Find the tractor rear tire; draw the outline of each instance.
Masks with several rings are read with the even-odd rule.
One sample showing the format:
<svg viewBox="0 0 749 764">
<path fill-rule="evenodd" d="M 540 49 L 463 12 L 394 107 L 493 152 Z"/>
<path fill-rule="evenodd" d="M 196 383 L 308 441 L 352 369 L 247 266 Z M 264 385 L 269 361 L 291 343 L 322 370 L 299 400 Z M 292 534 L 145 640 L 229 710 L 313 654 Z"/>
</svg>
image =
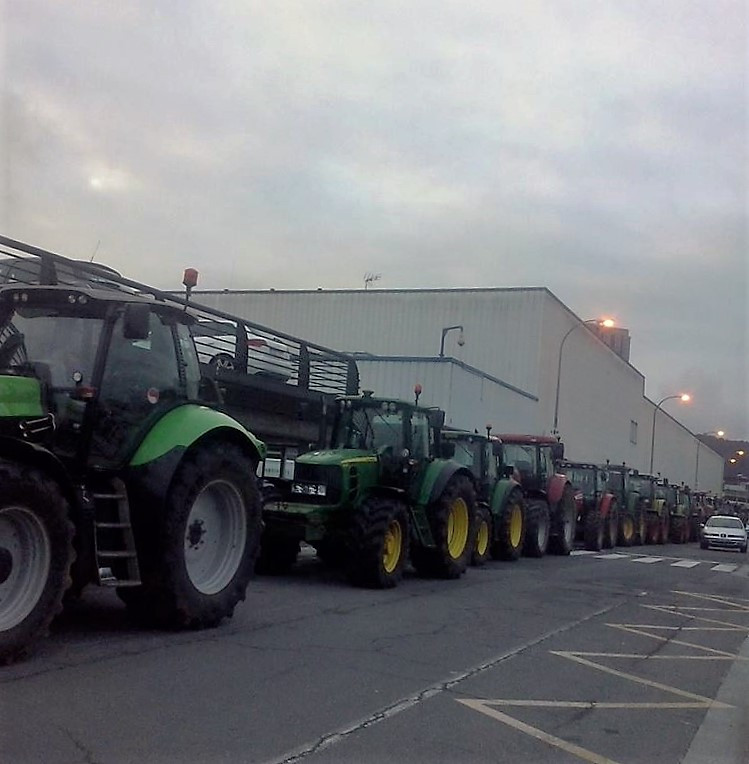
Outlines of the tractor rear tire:
<svg viewBox="0 0 749 764">
<path fill-rule="evenodd" d="M 347 571 L 350 582 L 355 585 L 368 588 L 382 589 L 395 587 L 401 579 L 408 555 L 409 537 L 409 520 L 407 508 L 401 503 L 388 497 L 372 497 L 357 510 L 353 519 L 349 543 Z"/>
<path fill-rule="evenodd" d="M 550 534 L 550 518 L 548 505 L 544 500 L 536 499 L 529 502 L 527 506 L 526 517 L 526 532 L 523 552 L 526 556 L 539 558 L 544 556 L 547 552 Z"/>
<path fill-rule="evenodd" d="M 646 517 L 644 512 L 638 512 L 634 518 L 635 526 L 635 535 L 633 543 L 635 545 L 643 545 L 647 543 L 647 524 Z"/>
<path fill-rule="evenodd" d="M 413 546 L 411 553 L 411 562 L 420 575 L 449 579 L 456 579 L 466 571 L 474 546 L 473 534 L 475 530 L 476 496 L 474 487 L 470 479 L 463 475 L 455 475 L 449 481 L 439 499 L 426 509 L 435 543 L 435 547 Z"/>
<path fill-rule="evenodd" d="M 519 559 L 522 554 L 527 530 L 526 521 L 526 516 L 521 492 L 516 489 L 510 495 L 507 502 L 503 508 L 495 530 L 495 535 L 490 549 L 492 558 L 496 560 L 515 561 Z"/>
<path fill-rule="evenodd" d="M 568 483 L 563 490 L 562 496 L 554 512 L 549 543 L 549 549 L 552 554 L 559 555 L 569 555 L 573 548 L 576 534 L 577 516 L 577 508 L 572 487 Z"/>
<path fill-rule="evenodd" d="M 619 545 L 625 547 L 631 547 L 635 542 L 636 531 L 634 518 L 630 512 L 625 512 L 620 515 L 620 518 L 618 541 Z"/>
<path fill-rule="evenodd" d="M 472 566 L 479 567 L 484 565 L 490 555 L 491 540 L 493 535 L 492 518 L 490 510 L 484 505 L 478 505 L 476 512 L 476 524 L 475 543 L 471 561 Z"/>
<path fill-rule="evenodd" d="M 0 460 L 0 484 L 2 488 L 0 499 L 0 666 L 24 657 L 36 641 L 45 635 L 52 620 L 62 609 L 63 594 L 71 584 L 70 571 L 75 555 L 72 543 L 74 528 L 69 519 L 69 506 L 57 483 L 39 469 Z"/>
<path fill-rule="evenodd" d="M 584 543 L 584 548 L 589 551 L 600 551 L 604 545 L 605 531 L 604 522 L 599 509 L 596 508 L 589 511 L 585 515 L 583 531 Z"/>
<path fill-rule="evenodd" d="M 619 517 L 617 504 L 613 503 L 609 506 L 607 517 L 604 519 L 605 535 L 603 547 L 609 549 L 613 549 L 616 545 L 618 541 Z"/>
<path fill-rule="evenodd" d="M 170 628 L 210 628 L 231 617 L 238 602 L 244 599 L 247 586 L 254 573 L 261 534 L 261 501 L 253 463 L 238 446 L 224 442 L 210 442 L 187 453 L 174 477 L 164 506 L 159 512 L 153 507 L 141 508 L 132 516 L 143 584 L 137 587 L 119 588 L 118 593 L 133 617 L 140 622 Z"/>
<path fill-rule="evenodd" d="M 660 543 L 661 521 L 659 517 L 652 517 L 646 516 L 645 519 L 646 526 L 645 543 L 649 545 L 654 545 Z"/>
</svg>

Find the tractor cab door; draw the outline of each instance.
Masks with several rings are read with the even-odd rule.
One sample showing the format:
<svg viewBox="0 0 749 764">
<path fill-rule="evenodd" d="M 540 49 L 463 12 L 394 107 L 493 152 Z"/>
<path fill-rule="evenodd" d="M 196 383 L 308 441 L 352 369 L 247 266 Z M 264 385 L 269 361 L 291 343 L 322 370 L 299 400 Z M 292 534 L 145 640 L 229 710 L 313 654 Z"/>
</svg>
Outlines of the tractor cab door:
<svg viewBox="0 0 749 764">
<path fill-rule="evenodd" d="M 164 321 L 158 313 L 152 311 L 148 317 L 147 336 L 142 339 L 129 339 L 126 335 L 123 314 L 119 315 L 112 328 L 111 338 L 100 383 L 95 417 L 93 422 L 90 461 L 95 466 L 114 466 L 122 463 L 133 451 L 153 424 L 176 403 L 187 398 L 177 352 L 175 328 Z"/>
<path fill-rule="evenodd" d="M 541 487 L 548 491 L 553 477 L 556 473 L 555 465 L 551 448 L 544 446 L 538 447 L 539 467 L 539 480 Z"/>
</svg>

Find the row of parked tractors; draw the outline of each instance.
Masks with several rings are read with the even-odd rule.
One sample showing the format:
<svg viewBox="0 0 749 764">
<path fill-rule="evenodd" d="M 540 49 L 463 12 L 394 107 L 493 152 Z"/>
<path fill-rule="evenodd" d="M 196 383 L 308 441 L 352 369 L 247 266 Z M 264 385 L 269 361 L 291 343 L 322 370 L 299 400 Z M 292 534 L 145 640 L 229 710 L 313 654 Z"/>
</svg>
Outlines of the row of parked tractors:
<svg viewBox="0 0 749 764">
<path fill-rule="evenodd" d="M 688 489 L 654 476 L 640 474 L 624 465 L 598 465 L 564 461 L 564 446 L 554 437 L 516 434 L 483 434 L 444 428 L 444 412 L 368 395 L 340 399 L 328 448 L 303 454 L 296 460 L 294 480 L 265 482 L 264 527 L 258 570 L 283 573 L 295 563 L 303 541 L 315 548 L 319 557 L 328 563 L 346 567 L 352 583 L 374 587 L 393 587 L 399 582 L 408 559 L 419 574 L 452 578 L 461 575 L 469 565 L 482 565 L 489 559 L 513 561 L 521 556 L 568 555 L 577 539 L 589 550 L 644 544 L 682 543 L 699 538 L 699 514 Z"/>
<path fill-rule="evenodd" d="M 75 599 L 89 583 L 113 588 L 136 620 L 169 628 L 203 628 L 218 625 L 244 597 L 254 570 L 283 571 L 293 565 L 304 541 L 324 560 L 344 567 L 353 584 L 382 588 L 396 586 L 408 561 L 422 575 L 456 579 L 473 563 L 571 551 L 579 525 L 589 547 L 671 538 L 684 542 L 690 535 L 688 499 L 684 492 L 620 468 L 593 469 L 593 493 L 572 481 L 574 467 L 563 463 L 563 446 L 554 439 L 520 435 L 487 436 L 445 429 L 445 412 L 367 394 L 337 398 L 326 427 L 326 443 L 297 457 L 292 480 L 257 481 L 267 446 L 224 410 L 219 380 L 203 376 L 193 333 L 197 319 L 185 304 L 160 293 L 153 298 L 125 289 L 102 289 L 98 282 L 63 284 L 58 279 L 55 256 L 43 252 L 38 284 L 0 285 L 0 664 L 19 658 L 45 632 L 65 601 Z M 0 237 L 0 245 L 20 247 L 35 255 L 38 250 Z M 299 393 L 280 381 L 278 390 Z"/>
</svg>

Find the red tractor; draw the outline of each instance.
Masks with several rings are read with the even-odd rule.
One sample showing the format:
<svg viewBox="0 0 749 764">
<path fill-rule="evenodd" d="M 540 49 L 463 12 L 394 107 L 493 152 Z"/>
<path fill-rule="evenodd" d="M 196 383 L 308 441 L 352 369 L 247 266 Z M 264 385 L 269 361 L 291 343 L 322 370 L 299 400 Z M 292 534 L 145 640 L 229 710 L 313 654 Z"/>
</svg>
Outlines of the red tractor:
<svg viewBox="0 0 749 764">
<path fill-rule="evenodd" d="M 514 479 L 521 485 L 526 507 L 526 530 L 524 553 L 528 556 L 541 557 L 548 551 L 555 554 L 568 555 L 572 550 L 576 532 L 577 511 L 575 492 L 571 483 L 557 468 L 564 456 L 564 445 L 552 437 L 517 434 L 500 434 L 499 438 L 502 444 L 502 464 L 514 467 Z"/>
<path fill-rule="evenodd" d="M 578 504 L 577 537 L 582 540 L 586 550 L 599 551 L 603 548 L 613 548 L 617 543 L 619 516 L 617 497 L 607 487 L 609 477 L 607 468 L 597 465 L 585 463 L 564 461 L 559 465 L 576 490 L 576 499 Z"/>
</svg>

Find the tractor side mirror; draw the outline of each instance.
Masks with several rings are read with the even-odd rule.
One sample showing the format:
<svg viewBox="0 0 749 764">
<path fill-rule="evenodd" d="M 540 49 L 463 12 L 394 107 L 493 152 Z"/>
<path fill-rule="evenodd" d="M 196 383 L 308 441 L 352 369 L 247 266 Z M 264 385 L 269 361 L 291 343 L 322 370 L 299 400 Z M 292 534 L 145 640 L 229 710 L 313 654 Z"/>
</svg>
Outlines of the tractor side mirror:
<svg viewBox="0 0 749 764">
<path fill-rule="evenodd" d="M 564 457 L 564 444 L 560 442 L 554 443 L 551 447 L 551 453 L 553 461 L 561 461 Z"/>
<path fill-rule="evenodd" d="M 492 453 L 494 456 L 501 457 L 503 452 L 502 451 L 502 443 L 498 442 L 492 442 Z"/>
<path fill-rule="evenodd" d="M 149 335 L 150 307 L 148 304 L 140 303 L 131 303 L 126 305 L 124 314 L 123 331 L 123 338 L 130 340 L 143 340 L 147 339 Z"/>
</svg>

